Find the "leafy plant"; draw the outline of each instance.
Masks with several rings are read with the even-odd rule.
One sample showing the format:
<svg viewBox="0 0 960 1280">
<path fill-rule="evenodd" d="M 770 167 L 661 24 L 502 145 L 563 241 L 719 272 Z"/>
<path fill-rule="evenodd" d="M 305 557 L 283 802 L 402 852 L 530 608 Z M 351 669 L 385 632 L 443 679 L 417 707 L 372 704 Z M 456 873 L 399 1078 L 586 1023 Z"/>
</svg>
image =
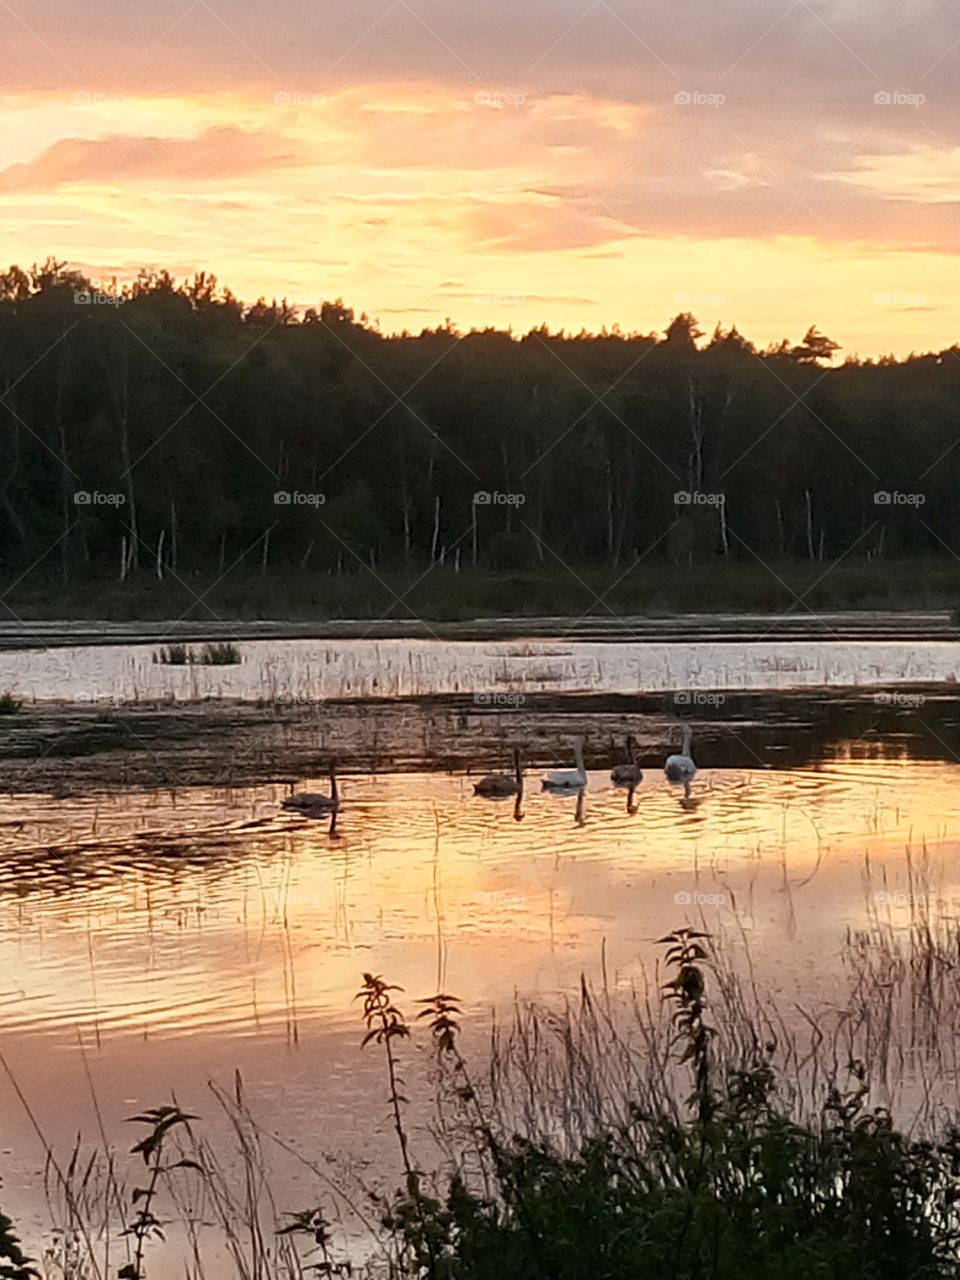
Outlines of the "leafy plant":
<svg viewBox="0 0 960 1280">
<path fill-rule="evenodd" d="M 136 1243 L 135 1258 L 119 1271 L 119 1280 L 143 1280 L 143 1254 L 146 1241 L 151 1238 L 164 1239 L 161 1220 L 154 1214 L 154 1205 L 161 1177 L 172 1168 L 201 1168 L 197 1162 L 188 1158 L 180 1158 L 170 1164 L 164 1163 L 164 1149 L 171 1132 L 197 1118 L 175 1106 L 164 1105 L 129 1118 L 129 1122 L 147 1125 L 149 1131 L 130 1151 L 141 1156 L 150 1173 L 147 1187 L 134 1187 L 132 1194 L 133 1217 L 123 1234 L 134 1237 Z"/>
<path fill-rule="evenodd" d="M 12 1220 L 0 1210 L 0 1279 L 5 1280 L 32 1280 L 40 1275 L 32 1264 L 32 1260 L 24 1254 Z"/>
</svg>

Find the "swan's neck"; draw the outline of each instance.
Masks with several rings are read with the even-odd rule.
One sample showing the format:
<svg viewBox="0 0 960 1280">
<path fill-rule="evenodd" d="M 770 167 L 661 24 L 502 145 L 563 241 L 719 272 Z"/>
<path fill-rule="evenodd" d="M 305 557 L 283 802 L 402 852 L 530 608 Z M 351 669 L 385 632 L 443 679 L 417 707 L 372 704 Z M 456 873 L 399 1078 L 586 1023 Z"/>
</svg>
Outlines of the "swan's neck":
<svg viewBox="0 0 960 1280">
<path fill-rule="evenodd" d="M 338 788 L 335 770 L 332 766 L 330 770 L 331 793 L 331 797 L 334 801 L 338 799 Z"/>
<path fill-rule="evenodd" d="M 585 772 L 584 768 L 584 764 L 582 744 L 578 741 L 575 744 L 575 758 L 577 771 L 582 774 Z"/>
<path fill-rule="evenodd" d="M 522 772 L 520 756 L 519 752 L 515 752 L 514 758 L 515 770 L 515 776 L 518 788 L 518 791 L 522 791 L 523 785 L 523 772 Z"/>
<path fill-rule="evenodd" d="M 691 748 L 692 738 L 692 730 L 688 725 L 684 730 L 682 744 L 682 754 L 689 756 Z"/>
</svg>

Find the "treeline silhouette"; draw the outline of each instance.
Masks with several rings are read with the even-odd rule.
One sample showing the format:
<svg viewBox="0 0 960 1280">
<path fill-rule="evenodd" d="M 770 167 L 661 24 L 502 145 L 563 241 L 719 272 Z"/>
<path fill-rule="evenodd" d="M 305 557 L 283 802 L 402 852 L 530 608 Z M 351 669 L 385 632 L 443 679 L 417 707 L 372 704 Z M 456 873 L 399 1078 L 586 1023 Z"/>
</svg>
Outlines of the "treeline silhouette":
<svg viewBox="0 0 960 1280">
<path fill-rule="evenodd" d="M 493 328 L 461 334 L 454 325 L 389 336 L 336 300 L 300 313 L 283 302 L 244 304 L 207 273 L 180 284 L 163 272 L 105 292 L 53 259 L 26 272 L 14 266 L 0 277 L 0 551 L 6 577 L 30 569 L 54 583 L 230 570 L 238 562 L 264 571 L 416 570 L 439 562 L 460 569 L 554 569 L 561 563 L 625 567 L 642 555 L 652 564 L 947 557 L 960 541 L 960 350 L 832 365 L 838 346 L 813 327 L 801 342 L 758 350 L 734 328 L 705 337 L 687 312 L 674 317 L 662 337 L 613 331 L 572 334 L 537 328 L 521 337 Z"/>
</svg>

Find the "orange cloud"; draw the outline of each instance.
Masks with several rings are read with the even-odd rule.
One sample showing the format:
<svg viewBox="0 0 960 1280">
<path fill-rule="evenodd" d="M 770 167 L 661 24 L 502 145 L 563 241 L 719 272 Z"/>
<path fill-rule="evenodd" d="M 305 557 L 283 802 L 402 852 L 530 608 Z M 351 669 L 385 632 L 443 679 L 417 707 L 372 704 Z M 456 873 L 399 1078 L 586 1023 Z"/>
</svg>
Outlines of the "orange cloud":
<svg viewBox="0 0 960 1280">
<path fill-rule="evenodd" d="M 30 162 L 11 165 L 0 172 L 0 192 L 47 191 L 69 184 L 119 184 L 146 179 L 182 181 L 192 179 L 218 180 L 290 166 L 301 162 L 287 137 L 266 130 L 252 131 L 223 127 L 206 129 L 193 139 L 150 136 L 112 135 L 96 139 L 64 138 Z"/>
</svg>

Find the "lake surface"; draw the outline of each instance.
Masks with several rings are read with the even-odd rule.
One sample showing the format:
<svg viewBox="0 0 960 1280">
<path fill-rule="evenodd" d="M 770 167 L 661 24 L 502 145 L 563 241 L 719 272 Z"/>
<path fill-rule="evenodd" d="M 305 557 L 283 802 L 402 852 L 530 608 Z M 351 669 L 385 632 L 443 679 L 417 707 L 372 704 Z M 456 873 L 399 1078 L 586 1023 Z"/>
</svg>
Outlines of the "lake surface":
<svg viewBox="0 0 960 1280">
<path fill-rule="evenodd" d="M 10 796 L 0 804 L 0 1006 L 4 1056 L 49 1140 L 65 1150 L 79 1128 L 97 1136 L 89 1073 L 112 1142 L 130 1144 L 121 1117 L 172 1096 L 208 1116 L 207 1079 L 229 1085 L 239 1068 L 255 1111 L 270 1129 L 315 1150 L 343 1151 L 375 1173 L 389 1140 L 379 1060 L 360 1049 L 355 995 L 362 970 L 384 972 L 414 999 L 446 988 L 463 998 L 475 1048 L 494 1008 L 508 1009 L 516 993 L 552 999 L 604 964 L 614 987 L 644 980 L 660 954 L 654 940 L 682 922 L 699 923 L 745 946 L 771 997 L 811 1009 L 835 1008 L 844 1001 L 843 943 L 848 930 L 877 924 L 905 934 L 917 906 L 955 920 L 960 903 L 960 765 L 898 759 L 840 760 L 815 770 L 717 770 L 700 773 L 689 808 L 660 775 L 644 780 L 632 814 L 604 776 L 592 775 L 578 822 L 576 801 L 530 792 L 517 822 L 511 804 L 484 802 L 462 777 L 399 775 L 347 778 L 338 829 L 278 813 L 279 789 L 129 794 L 68 800 Z M 14 1201 L 29 1198 L 42 1162 L 29 1122 L 5 1081 L 0 1091 L 7 1189 Z"/>
<path fill-rule="evenodd" d="M 628 810 L 627 797 L 595 769 L 582 802 L 541 794 L 535 769 L 521 807 L 478 799 L 464 772 L 350 771 L 336 829 L 281 812 L 285 786 L 86 787 L 53 795 L 9 787 L 0 800 L 0 1018 L 3 1057 L 49 1142 L 66 1151 L 79 1131 L 96 1141 L 98 1101 L 108 1141 L 122 1153 L 134 1140 L 122 1117 L 175 1096 L 216 1128 L 207 1081 L 229 1087 L 239 1069 L 250 1104 L 267 1129 L 314 1155 L 346 1152 L 355 1168 L 375 1179 L 392 1169 L 381 1063 L 370 1050 L 362 1052 L 355 994 L 363 971 L 382 973 L 405 988 L 402 1003 L 445 989 L 464 999 L 467 1047 L 481 1055 L 491 1018 L 519 996 L 554 1001 L 603 967 L 614 991 L 654 981 L 659 936 L 685 922 L 707 928 L 783 1010 L 811 1010 L 824 1028 L 841 1024 L 849 1005 L 852 936 L 905 947 L 919 912 L 936 929 L 955 927 L 960 914 L 960 767 L 954 682 L 958 648 L 949 641 L 637 644 L 543 641 L 299 641 L 246 643 L 240 666 L 171 668 L 154 663 L 149 645 L 0 653 L 0 687 L 36 699 L 255 698 L 353 701 L 368 721 L 367 697 L 530 693 L 498 741 L 501 754 L 548 696 L 555 741 L 570 740 L 594 715 L 584 696 L 665 694 L 677 731 L 680 717 L 717 722 L 743 750 L 725 753 L 703 726 L 701 765 L 689 802 L 651 767 Z M 772 689 L 921 682 L 929 690 L 850 724 L 821 695 L 796 695 L 788 718 L 729 701 L 676 702 L 671 691 Z M 0 1077 L 0 1109 L 6 1201 L 39 1231 L 41 1147 L 8 1078 Z M 926 1070 L 904 1015 L 902 1072 L 887 1082 L 891 1103 Z M 310 1202 L 306 1181 L 287 1173 L 291 1208 Z M 831 716 L 829 750 L 811 731 Z M 952 1091 L 957 1081 L 939 1064 L 940 1081 Z"/>
</svg>

